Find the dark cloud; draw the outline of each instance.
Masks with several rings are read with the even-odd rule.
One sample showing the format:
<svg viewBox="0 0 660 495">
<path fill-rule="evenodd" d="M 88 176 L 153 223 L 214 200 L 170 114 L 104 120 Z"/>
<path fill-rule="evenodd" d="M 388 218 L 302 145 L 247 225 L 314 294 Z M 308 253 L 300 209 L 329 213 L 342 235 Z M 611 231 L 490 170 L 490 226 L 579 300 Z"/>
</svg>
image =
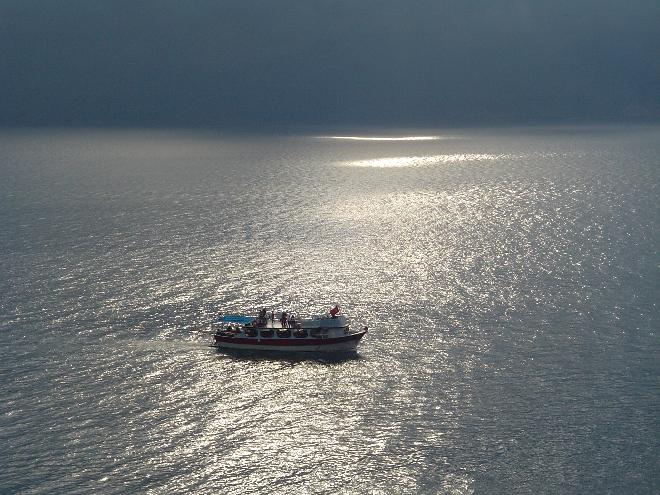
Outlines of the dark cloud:
<svg viewBox="0 0 660 495">
<path fill-rule="evenodd" d="M 157 125 L 268 126 L 280 124 L 329 124 L 440 125 L 557 120 L 655 119 L 660 118 L 660 3 L 655 0 L 552 0 L 527 0 L 343 1 L 284 1 L 65 0 L 0 0 L 0 125 Z"/>
</svg>

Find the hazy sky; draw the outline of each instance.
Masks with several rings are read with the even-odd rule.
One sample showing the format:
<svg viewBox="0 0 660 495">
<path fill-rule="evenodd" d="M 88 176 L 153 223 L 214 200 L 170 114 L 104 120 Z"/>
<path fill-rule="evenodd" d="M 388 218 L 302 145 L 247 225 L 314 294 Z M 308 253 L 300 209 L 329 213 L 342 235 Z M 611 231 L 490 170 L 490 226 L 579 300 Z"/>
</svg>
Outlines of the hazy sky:
<svg viewBox="0 0 660 495">
<path fill-rule="evenodd" d="M 337 125 L 433 125 L 513 123 L 566 120 L 577 121 L 660 119 L 660 0 L 270 0 L 0 0 L 0 125 L 265 126 L 318 124 Z"/>
</svg>

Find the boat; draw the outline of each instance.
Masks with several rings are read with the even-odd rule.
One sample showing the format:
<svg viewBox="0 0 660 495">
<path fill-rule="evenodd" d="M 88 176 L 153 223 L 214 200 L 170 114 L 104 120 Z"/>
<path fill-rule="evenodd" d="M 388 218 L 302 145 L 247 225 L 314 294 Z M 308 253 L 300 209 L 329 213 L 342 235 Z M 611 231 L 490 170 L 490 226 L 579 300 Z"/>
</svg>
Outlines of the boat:
<svg viewBox="0 0 660 495">
<path fill-rule="evenodd" d="M 264 310 L 256 317 L 237 315 L 220 315 L 212 325 L 214 332 L 214 347 L 221 349 L 231 349 L 261 351 L 307 352 L 347 352 L 356 351 L 358 345 L 368 330 L 366 326 L 358 331 L 351 330 L 347 318 L 343 315 L 336 314 L 338 309 L 334 313 L 300 320 L 288 318 L 285 312 L 278 319 L 273 313 L 267 318 Z"/>
</svg>

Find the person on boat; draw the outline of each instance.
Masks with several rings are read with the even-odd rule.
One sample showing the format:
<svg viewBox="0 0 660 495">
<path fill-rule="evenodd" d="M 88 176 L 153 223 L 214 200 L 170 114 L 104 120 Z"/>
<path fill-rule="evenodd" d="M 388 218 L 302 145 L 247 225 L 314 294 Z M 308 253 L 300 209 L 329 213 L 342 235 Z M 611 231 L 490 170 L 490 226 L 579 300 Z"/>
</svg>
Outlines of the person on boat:
<svg viewBox="0 0 660 495">
<path fill-rule="evenodd" d="M 266 326 L 267 320 L 267 311 L 265 307 L 260 310 L 258 319 L 260 324 L 260 326 Z"/>
<path fill-rule="evenodd" d="M 281 327 L 286 329 L 287 325 L 288 316 L 286 312 L 282 312 L 282 315 L 280 319 Z"/>
<path fill-rule="evenodd" d="M 338 305 L 336 305 L 330 310 L 330 314 L 332 318 L 337 318 L 337 315 L 340 311 L 340 309 Z"/>
</svg>

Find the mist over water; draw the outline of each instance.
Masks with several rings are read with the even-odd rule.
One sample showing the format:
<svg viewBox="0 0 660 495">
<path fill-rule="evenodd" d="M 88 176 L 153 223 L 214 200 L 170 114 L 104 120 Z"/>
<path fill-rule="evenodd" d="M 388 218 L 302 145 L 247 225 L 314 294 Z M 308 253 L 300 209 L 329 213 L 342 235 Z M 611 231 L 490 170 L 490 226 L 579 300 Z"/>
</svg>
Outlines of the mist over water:
<svg viewBox="0 0 660 495">
<path fill-rule="evenodd" d="M 204 131 L 5 130 L 0 133 L 0 419 L 0 493 L 37 493 L 657 493 L 660 488 L 660 343 L 658 339 L 660 288 L 659 230 L 660 127 L 607 127 L 428 130 L 271 136 L 233 135 Z M 322 313 L 337 302 L 356 325 L 367 324 L 370 330 L 353 357 L 227 355 L 209 348 L 208 324 L 217 312 L 255 312 L 262 306 L 305 314 Z"/>
</svg>

